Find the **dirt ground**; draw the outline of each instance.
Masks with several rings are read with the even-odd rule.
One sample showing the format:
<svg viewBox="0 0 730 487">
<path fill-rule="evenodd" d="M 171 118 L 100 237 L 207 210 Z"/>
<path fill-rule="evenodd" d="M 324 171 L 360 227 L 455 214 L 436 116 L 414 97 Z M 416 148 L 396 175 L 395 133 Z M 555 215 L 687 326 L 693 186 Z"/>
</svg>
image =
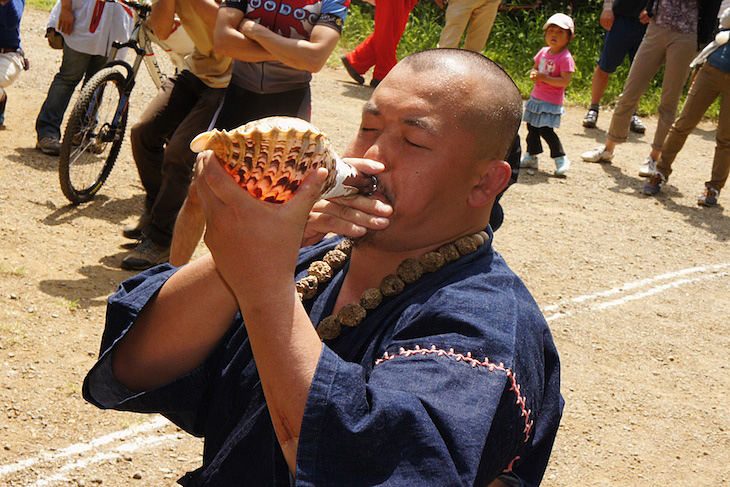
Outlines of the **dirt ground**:
<svg viewBox="0 0 730 487">
<path fill-rule="evenodd" d="M 722 206 L 709 209 L 696 207 L 696 198 L 709 175 L 714 143 L 714 124 L 704 122 L 687 141 L 667 189 L 657 199 L 641 195 L 637 166 L 646 155 L 656 121 L 648 118 L 648 134 L 622 145 L 612 165 L 580 163 L 578 154 L 602 141 L 611 113 L 602 113 L 597 131 L 581 127 L 582 108 L 569 109 L 558 132 L 574 165 L 566 179 L 553 178 L 549 158 L 535 175 L 522 174 L 503 199 L 507 219 L 494 244 L 530 288 L 549 321 L 562 359 L 562 392 L 568 404 L 543 486 L 661 485 L 702 486 L 730 485 L 730 371 L 727 357 L 730 344 L 730 217 Z M 120 258 L 131 248 L 119 232 L 142 210 L 143 196 L 127 141 L 111 176 L 94 202 L 75 207 L 68 205 L 58 186 L 57 160 L 35 151 L 34 121 L 60 59 L 60 51 L 49 50 L 42 36 L 46 13 L 29 8 L 23 19 L 23 41 L 33 66 L 10 88 L 5 130 L 0 135 L 0 486 L 87 485 L 172 485 L 179 476 L 201 464 L 202 442 L 186 435 L 160 417 L 100 411 L 81 400 L 80 386 L 97 353 L 104 320 L 105 300 L 130 273 L 119 269 Z M 371 89 L 352 84 L 342 69 L 328 68 L 314 78 L 314 122 L 331 135 L 336 147 L 342 149 L 357 127 L 360 109 Z M 147 73 L 141 72 L 133 97 L 130 121 L 135 120 L 153 92 Z"/>
</svg>

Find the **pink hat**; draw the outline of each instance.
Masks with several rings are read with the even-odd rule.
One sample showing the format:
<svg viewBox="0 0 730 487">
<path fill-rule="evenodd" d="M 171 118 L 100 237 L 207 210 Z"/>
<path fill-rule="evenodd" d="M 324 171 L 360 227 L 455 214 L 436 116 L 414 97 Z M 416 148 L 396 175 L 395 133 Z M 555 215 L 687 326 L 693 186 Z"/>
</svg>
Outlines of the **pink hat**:
<svg viewBox="0 0 730 487">
<path fill-rule="evenodd" d="M 574 23 L 571 17 L 562 13 L 558 13 L 551 16 L 543 26 L 543 30 L 546 30 L 548 26 L 552 24 L 570 31 L 571 35 L 574 35 Z"/>
</svg>

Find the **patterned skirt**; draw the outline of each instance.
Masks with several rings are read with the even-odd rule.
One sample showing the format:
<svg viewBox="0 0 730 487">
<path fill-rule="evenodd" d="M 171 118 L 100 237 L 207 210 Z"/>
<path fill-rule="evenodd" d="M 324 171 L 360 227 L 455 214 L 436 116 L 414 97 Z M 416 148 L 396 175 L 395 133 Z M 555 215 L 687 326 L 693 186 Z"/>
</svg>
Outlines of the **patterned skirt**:
<svg viewBox="0 0 730 487">
<path fill-rule="evenodd" d="M 563 106 L 537 99 L 531 96 L 525 105 L 523 116 L 524 121 L 535 127 L 551 127 L 556 128 L 560 126 L 560 118 L 565 112 Z"/>
</svg>

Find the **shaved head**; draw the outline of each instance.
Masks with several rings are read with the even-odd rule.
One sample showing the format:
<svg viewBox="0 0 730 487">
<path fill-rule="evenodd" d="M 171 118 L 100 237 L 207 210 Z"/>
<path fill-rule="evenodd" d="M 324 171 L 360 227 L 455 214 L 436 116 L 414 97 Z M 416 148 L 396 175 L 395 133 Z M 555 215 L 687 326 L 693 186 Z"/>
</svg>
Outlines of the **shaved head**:
<svg viewBox="0 0 730 487">
<path fill-rule="evenodd" d="M 432 49 L 413 54 L 403 59 L 394 69 L 401 70 L 409 69 L 416 75 L 427 76 L 431 79 L 438 79 L 440 87 L 438 96 L 444 98 L 453 109 L 451 114 L 453 123 L 465 132 L 473 134 L 475 150 L 479 158 L 504 159 L 519 128 L 522 114 L 522 99 L 519 90 L 512 79 L 499 65 L 482 55 L 471 51 L 458 49 Z"/>
</svg>

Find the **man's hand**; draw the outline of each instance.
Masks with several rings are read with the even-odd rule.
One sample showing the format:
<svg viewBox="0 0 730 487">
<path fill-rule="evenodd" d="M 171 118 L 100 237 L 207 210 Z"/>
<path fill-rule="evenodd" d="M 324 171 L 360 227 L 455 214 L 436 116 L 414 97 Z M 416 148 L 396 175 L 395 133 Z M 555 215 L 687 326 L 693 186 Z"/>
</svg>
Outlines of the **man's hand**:
<svg viewBox="0 0 730 487">
<path fill-rule="evenodd" d="M 614 15 L 613 11 L 608 9 L 604 9 L 601 14 L 600 19 L 600 23 L 602 27 L 606 30 L 611 31 L 614 20 Z"/>
<path fill-rule="evenodd" d="M 64 34 L 69 34 L 72 32 L 74 23 L 74 17 L 70 1 L 66 2 L 62 2 L 61 6 L 61 10 L 59 16 L 57 30 Z"/>
<path fill-rule="evenodd" d="M 317 201 L 311 211 L 308 218 L 302 241 L 302 246 L 312 245 L 318 242 L 328 233 L 334 233 L 350 237 L 361 237 L 369 230 L 382 230 L 390 224 L 388 218 L 392 213 L 393 209 L 390 205 L 379 200 L 361 195 L 349 196 Z M 344 160 L 364 174 L 378 174 L 384 170 L 383 164 L 374 160 L 355 158 L 346 158 Z"/>
<path fill-rule="evenodd" d="M 292 278 L 304 229 L 309 213 L 318 197 L 327 172 L 323 169 L 306 177 L 293 197 L 284 204 L 266 203 L 255 198 L 242 188 L 225 172 L 216 156 L 211 151 L 204 151 L 198 158 L 197 174 L 195 178 L 196 189 L 207 221 L 207 227 L 204 239 L 222 276 L 236 294 L 243 309 L 246 304 L 262 305 L 273 298 L 274 290 L 293 284 Z"/>
</svg>

